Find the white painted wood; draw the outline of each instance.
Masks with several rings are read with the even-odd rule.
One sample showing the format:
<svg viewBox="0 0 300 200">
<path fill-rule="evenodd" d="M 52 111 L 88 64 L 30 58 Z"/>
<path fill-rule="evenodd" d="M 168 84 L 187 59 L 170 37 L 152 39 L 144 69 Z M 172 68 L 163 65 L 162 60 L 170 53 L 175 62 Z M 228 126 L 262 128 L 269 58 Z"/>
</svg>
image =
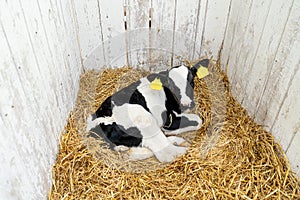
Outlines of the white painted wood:
<svg viewBox="0 0 300 200">
<path fill-rule="evenodd" d="M 299 96 L 299 71 L 300 63 L 299 48 L 300 32 L 299 28 L 300 12 L 300 2 L 298 1 L 248 1 L 241 3 L 235 0 L 232 0 L 232 7 L 229 16 L 229 21 L 226 32 L 221 60 L 224 69 L 228 62 L 228 74 L 233 95 L 238 99 L 247 110 L 250 115 L 259 123 L 263 124 L 274 134 L 276 139 L 288 153 L 287 154 L 293 168 L 299 175 L 299 148 L 299 126 L 300 122 L 299 115 L 300 106 L 298 102 Z"/>
<path fill-rule="evenodd" d="M 155 71 L 159 71 L 163 69 L 171 67 L 172 63 L 173 55 L 173 42 L 175 13 L 176 7 L 176 1 L 152 0 L 151 11 L 152 9 L 150 39 L 149 44 L 151 48 L 149 58 L 149 65 L 150 69 Z"/>
<path fill-rule="evenodd" d="M 256 118 L 258 121 L 267 125 L 271 128 L 282 104 L 285 100 L 286 94 L 291 83 L 291 79 L 295 74 L 295 72 L 299 66 L 300 54 L 299 56 L 300 42 L 300 34 L 299 17 L 300 7 L 298 3 L 294 3 L 289 13 L 289 18 L 284 29 L 276 54 L 273 60 L 272 69 L 267 73 L 268 78 L 263 92 L 261 94 L 261 99 L 258 106 L 256 108 L 257 112 L 256 114 Z M 285 149 L 288 146 L 283 145 Z"/>
<path fill-rule="evenodd" d="M 228 18 L 228 14 L 231 2 L 230 0 L 225 0 L 221 1 L 215 0 L 208 0 L 207 3 L 206 7 L 207 7 L 204 24 L 205 25 L 204 29 L 202 29 L 203 34 L 201 34 L 202 40 L 201 45 L 199 45 L 200 49 L 200 56 L 204 55 L 210 57 L 212 56 L 215 59 L 217 59 L 219 51 L 220 48 L 224 39 L 224 36 Z M 202 33 L 200 32 L 199 32 L 197 37 L 199 37 L 199 33 Z"/>
<path fill-rule="evenodd" d="M 95 48 L 102 44 L 102 35 L 101 30 L 102 32 L 101 26 L 99 9 L 97 0 L 88 0 L 84 1 L 80 0 L 75 0 L 74 2 L 75 14 L 78 25 L 78 30 L 80 45 L 82 53 L 83 59 L 86 59 L 92 52 Z"/>
<path fill-rule="evenodd" d="M 72 39 L 76 38 L 74 24 L 70 21 L 69 2 L 55 1 L 46 2 L 32 1 L 0 1 L 0 41 L 2 49 L 0 53 L 0 89 L 1 93 L 0 102 L 0 133 L 1 137 L 0 154 L 1 159 L 0 164 L 0 199 L 42 199 L 46 198 L 51 182 L 51 166 L 54 162 L 57 153 L 58 137 L 61 133 L 74 102 L 78 87 L 78 80 L 81 69 L 78 44 Z"/>
<path fill-rule="evenodd" d="M 148 67 L 148 60 L 150 52 L 149 45 L 150 47 L 149 40 L 150 39 L 149 18 L 150 5 L 149 1 L 144 1 L 128 0 L 127 3 L 127 8 L 126 6 L 128 16 L 127 17 L 127 27 L 129 60 L 129 65 L 136 67 Z"/>
<path fill-rule="evenodd" d="M 233 0 L 230 3 L 230 7 L 228 12 L 228 21 L 224 36 L 224 41 L 223 46 L 226 47 L 222 49 L 221 53 L 221 57 L 222 69 L 226 72 L 229 77 L 231 77 L 229 73 L 228 66 L 228 64 L 232 54 L 236 52 L 237 51 L 232 51 L 232 46 L 235 39 L 235 33 L 237 28 L 241 28 L 241 27 L 237 25 L 239 19 L 239 14 L 242 9 L 241 10 L 242 3 L 244 3 L 243 5 L 246 5 L 246 1 L 242 2 L 243 1 L 239 1 Z M 233 70 L 233 67 L 229 68 Z"/>
<path fill-rule="evenodd" d="M 224 40 L 225 41 L 223 50 L 225 55 L 227 54 L 227 59 L 223 62 L 229 66 L 227 73 L 229 78 L 231 82 L 231 88 L 232 92 L 235 96 L 237 95 L 236 91 L 240 88 L 240 85 L 234 83 L 234 79 L 235 75 L 238 71 L 242 71 L 239 73 L 243 73 L 243 70 L 246 69 L 242 64 L 245 58 L 241 57 L 240 59 L 240 54 L 244 47 L 245 46 L 244 42 L 245 40 L 247 44 L 248 39 L 246 36 L 247 28 L 250 15 L 250 12 L 252 8 L 252 0 L 242 1 L 232 0 L 232 5 L 233 7 L 231 11 L 232 17 L 228 24 L 228 29 L 232 29 L 232 33 L 228 32 Z M 228 53 L 225 51 L 229 51 Z"/>
<path fill-rule="evenodd" d="M 103 45 L 103 50 L 104 52 L 106 65 L 112 67 L 117 67 L 126 65 L 128 62 L 126 53 L 127 49 L 126 42 L 126 36 L 124 22 L 124 2 L 121 0 L 114 1 L 108 0 L 97 0 L 100 8 L 100 15 L 101 19 L 100 20 L 102 29 Z M 103 66 L 98 64 L 98 68 Z"/>
<path fill-rule="evenodd" d="M 274 67 L 276 53 L 278 52 L 280 41 L 282 38 L 293 1 L 292 0 L 288 1 L 272 1 L 270 8 L 263 30 L 259 43 L 257 47 L 257 52 L 253 60 L 251 69 L 248 73 L 248 78 L 245 79 L 247 83 L 244 90 L 243 102 L 243 106 L 249 110 L 249 115 L 254 116 L 260 123 L 264 117 L 264 110 L 268 109 L 268 105 L 265 106 L 265 109 L 260 108 L 260 112 L 258 112 L 257 107 L 264 92 L 266 88 L 265 87 L 268 80 L 269 75 Z M 277 64 L 276 68 L 284 68 L 284 65 L 278 66 Z M 278 77 L 274 77 L 270 81 L 275 81 Z M 279 17 L 273 17 L 275 16 L 281 16 Z"/>
<path fill-rule="evenodd" d="M 298 125 L 298 130 L 295 134 L 295 136 L 292 141 L 290 146 L 286 153 L 288 158 L 289 158 L 291 166 L 293 172 L 295 172 L 298 176 L 299 178 L 300 172 L 300 147 L 299 143 L 300 139 L 300 134 L 299 127 Z"/>
<path fill-rule="evenodd" d="M 197 30 L 198 15 L 200 3 L 200 1 L 196 0 L 192 0 L 188 1 L 177 1 L 176 8 L 175 28 L 174 35 L 174 48 L 173 50 L 174 56 L 173 60 L 176 60 L 176 57 L 179 56 L 185 59 L 191 60 L 193 58 L 193 54 L 195 46 Z"/>
<path fill-rule="evenodd" d="M 299 113 L 300 109 L 300 86 L 299 88 L 300 82 L 300 58 L 298 53 L 296 58 L 294 59 L 298 59 L 297 68 L 290 79 L 289 84 L 284 100 L 277 117 L 272 128 L 272 132 L 274 132 L 276 137 L 286 151 L 288 157 L 291 163 L 291 168 L 292 166 L 293 171 L 300 175 L 300 147 L 299 143 L 300 139 L 300 117 Z M 299 50 L 299 45 L 300 43 L 298 39 L 298 46 L 297 53 Z"/>
</svg>

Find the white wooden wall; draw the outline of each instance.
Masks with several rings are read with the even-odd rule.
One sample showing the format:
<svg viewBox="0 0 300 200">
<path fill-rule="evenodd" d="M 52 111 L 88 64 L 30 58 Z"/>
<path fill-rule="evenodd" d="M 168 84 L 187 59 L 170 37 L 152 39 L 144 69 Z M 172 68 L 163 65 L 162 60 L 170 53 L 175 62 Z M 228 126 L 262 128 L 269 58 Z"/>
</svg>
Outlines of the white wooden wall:
<svg viewBox="0 0 300 200">
<path fill-rule="evenodd" d="M 232 0 L 231 7 L 229 14 L 229 22 L 226 30 L 223 50 L 222 55 L 222 64 L 227 71 L 231 84 L 231 89 L 234 95 L 241 104 L 258 123 L 262 124 L 275 135 L 276 139 L 280 142 L 288 157 L 292 165 L 293 170 L 300 176 L 300 100 L 300 1 L 296 0 L 248 0 L 242 1 L 236 0 Z M 225 68 L 228 63 L 228 69 Z"/>
<path fill-rule="evenodd" d="M 150 67 L 155 66 L 161 67 L 170 66 L 178 62 L 178 56 L 189 59 L 194 59 L 204 55 L 216 57 L 223 42 L 221 58 L 222 66 L 228 73 L 232 86 L 232 92 L 257 122 L 264 124 L 272 131 L 285 149 L 294 169 L 300 174 L 299 165 L 300 120 L 299 116 L 300 104 L 298 100 L 300 96 L 299 43 L 300 2 L 296 0 L 247 0 L 243 1 L 235 0 L 114 0 L 64 0 L 30 1 L 13 0 L 0 2 L 0 127 L 1 132 L 0 149 L 0 199 L 45 199 L 51 181 L 50 170 L 57 152 L 58 139 L 76 98 L 79 76 L 83 69 L 100 69 L 105 65 L 114 67 L 126 65 Z"/>
<path fill-rule="evenodd" d="M 58 147 L 58 139 L 65 124 L 77 94 L 79 77 L 81 72 L 80 52 L 78 46 L 73 9 L 70 1 L 31 1 L 2 0 L 0 4 L 0 123 L 0 199 L 22 199 L 26 200 L 37 199 L 46 199 L 51 183 L 51 166 L 55 160 Z"/>
</svg>

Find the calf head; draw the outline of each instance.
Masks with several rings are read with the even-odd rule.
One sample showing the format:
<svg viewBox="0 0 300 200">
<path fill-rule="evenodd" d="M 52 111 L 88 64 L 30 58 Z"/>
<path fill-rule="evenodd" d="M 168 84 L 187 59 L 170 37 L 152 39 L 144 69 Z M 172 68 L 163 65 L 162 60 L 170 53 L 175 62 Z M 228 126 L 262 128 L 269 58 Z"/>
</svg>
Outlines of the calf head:
<svg viewBox="0 0 300 200">
<path fill-rule="evenodd" d="M 199 77 L 199 70 L 204 68 L 208 69 L 209 60 L 207 59 L 203 59 L 205 60 L 202 60 L 196 64 L 191 68 L 188 67 L 184 65 L 178 66 L 171 68 L 168 72 L 168 79 L 164 81 L 164 86 L 168 87 L 172 92 L 180 104 L 183 112 L 194 107 L 195 105 L 193 100 L 194 98 L 194 79 L 197 74 Z"/>
</svg>

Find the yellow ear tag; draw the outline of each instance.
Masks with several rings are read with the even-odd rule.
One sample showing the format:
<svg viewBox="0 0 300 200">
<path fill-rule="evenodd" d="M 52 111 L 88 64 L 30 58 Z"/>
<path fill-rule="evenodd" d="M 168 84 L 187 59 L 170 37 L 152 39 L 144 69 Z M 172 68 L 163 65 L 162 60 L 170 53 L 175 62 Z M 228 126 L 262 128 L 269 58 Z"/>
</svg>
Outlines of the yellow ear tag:
<svg viewBox="0 0 300 200">
<path fill-rule="evenodd" d="M 208 74 L 209 76 L 209 72 L 207 68 L 201 65 L 200 65 L 199 69 L 197 71 L 197 73 L 196 73 L 199 79 L 206 77 Z"/>
<path fill-rule="evenodd" d="M 151 89 L 156 90 L 162 90 L 162 84 L 159 78 L 156 78 L 151 82 L 150 87 Z"/>
</svg>

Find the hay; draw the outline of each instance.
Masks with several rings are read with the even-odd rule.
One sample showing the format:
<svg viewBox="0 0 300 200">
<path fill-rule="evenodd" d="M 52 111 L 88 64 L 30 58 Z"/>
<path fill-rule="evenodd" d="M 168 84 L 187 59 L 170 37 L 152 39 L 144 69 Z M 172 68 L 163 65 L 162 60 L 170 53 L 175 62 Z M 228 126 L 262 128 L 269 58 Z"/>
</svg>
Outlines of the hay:
<svg viewBox="0 0 300 200">
<path fill-rule="evenodd" d="M 126 154 L 113 152 L 101 141 L 90 138 L 86 138 L 85 123 L 86 116 L 96 110 L 99 105 L 113 92 L 146 75 L 148 72 L 127 67 L 116 69 L 107 69 L 101 73 L 92 71 L 82 74 L 77 102 L 62 136 L 56 163 L 53 167 L 53 184 L 49 194 L 49 199 L 300 199 L 300 190 L 299 181 L 291 171 L 288 161 L 280 145 L 275 142 L 273 135 L 251 120 L 246 112 L 232 96 L 229 91 L 229 84 L 226 76 L 220 70 L 219 63 L 210 65 L 211 75 L 202 80 L 197 80 L 195 84 L 195 93 L 196 107 L 194 111 L 204 119 L 203 125 L 197 132 L 185 134 L 185 138 L 190 139 L 191 145 L 187 153 L 168 165 L 157 162 L 155 158 L 151 158 L 144 161 L 135 162 L 127 160 Z"/>
</svg>

